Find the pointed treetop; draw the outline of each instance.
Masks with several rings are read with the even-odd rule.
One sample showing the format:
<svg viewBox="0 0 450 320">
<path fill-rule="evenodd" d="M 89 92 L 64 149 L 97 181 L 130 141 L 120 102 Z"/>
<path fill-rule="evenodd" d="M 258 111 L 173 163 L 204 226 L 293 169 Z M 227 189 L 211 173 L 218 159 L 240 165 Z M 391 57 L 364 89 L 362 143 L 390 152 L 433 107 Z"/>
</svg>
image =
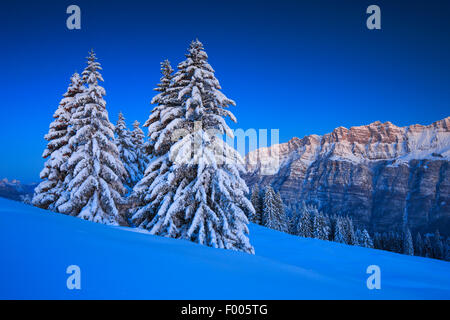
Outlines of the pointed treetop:
<svg viewBox="0 0 450 320">
<path fill-rule="evenodd" d="M 121 131 L 126 129 L 125 117 L 124 116 L 122 112 L 119 112 L 118 119 L 116 126 L 117 130 Z"/>
<path fill-rule="evenodd" d="M 75 82 L 81 81 L 81 78 L 78 72 L 77 72 L 73 73 L 73 74 L 70 79 L 72 83 Z"/>
<path fill-rule="evenodd" d="M 71 77 L 70 80 L 70 84 L 67 91 L 63 96 L 66 97 L 73 97 L 75 94 L 80 93 L 83 91 L 83 84 L 82 80 L 80 76 L 76 71 Z"/>
<path fill-rule="evenodd" d="M 91 50 L 89 52 L 89 57 L 86 57 L 89 59 L 96 60 L 96 55 L 93 48 L 91 48 Z"/>
<path fill-rule="evenodd" d="M 190 58 L 192 59 L 194 63 L 201 63 L 202 61 L 206 61 L 208 58 L 208 56 L 204 49 L 203 43 L 197 39 L 192 41 L 189 48 L 189 53 L 185 55 L 187 56 L 185 57 Z"/>
<path fill-rule="evenodd" d="M 139 128 L 140 124 L 140 122 L 136 120 L 133 122 L 133 128 L 135 129 Z"/>
<path fill-rule="evenodd" d="M 178 66 L 178 70 L 173 80 L 173 87 L 177 90 L 177 95 L 176 99 L 180 101 L 185 110 L 186 118 L 192 121 L 200 121 L 209 127 L 205 130 L 214 129 L 221 133 L 226 133 L 228 136 L 233 137 L 233 133 L 226 123 L 223 118 L 229 116 L 232 121 L 237 122 L 234 116 L 227 108 L 231 105 L 236 105 L 234 101 L 228 98 L 222 93 L 220 84 L 214 74 L 214 70 L 208 62 L 208 57 L 206 53 L 203 49 L 203 44 L 197 40 L 191 42 L 185 61 L 181 62 Z"/>
<path fill-rule="evenodd" d="M 167 59 L 160 63 L 161 67 L 161 73 L 168 78 L 169 77 L 171 76 L 174 70 L 173 69 L 171 66 L 170 61 Z"/>
<path fill-rule="evenodd" d="M 89 52 L 89 56 L 87 58 L 87 66 L 83 72 L 82 73 L 83 77 L 83 81 L 88 84 L 92 84 L 96 85 L 99 81 L 97 80 L 104 81 L 101 75 L 98 71 L 98 70 L 102 70 L 102 69 L 99 62 L 97 62 L 97 59 L 93 49 Z"/>
<path fill-rule="evenodd" d="M 191 49 L 198 49 L 202 50 L 203 48 L 203 44 L 197 37 L 196 39 L 191 41 L 190 48 Z"/>
<path fill-rule="evenodd" d="M 249 200 L 245 197 L 248 190 L 244 180 L 239 177 L 240 165 L 223 158 L 232 155 L 234 161 L 235 155 L 228 145 L 209 131 L 215 124 L 225 126 L 223 116 L 227 114 L 220 109 L 225 98 L 219 91 L 219 84 L 206 60 L 201 43 L 193 41 L 188 51 L 187 59 L 178 65 L 178 69 L 170 84 L 169 90 L 160 92 L 151 102 L 158 103 L 144 126 L 149 126 L 149 138 L 148 149 L 152 159 L 143 179 L 134 187 L 133 198 L 137 199 L 131 213 L 133 224 L 146 229 L 152 234 L 189 240 L 214 247 L 239 250 L 254 254 L 254 250 L 248 239 L 248 217 L 255 212 Z M 179 129 L 188 134 L 180 139 L 174 139 L 174 132 Z M 202 121 L 206 126 L 199 129 L 194 120 Z M 189 117 L 186 112 L 192 110 L 193 117 Z M 218 148 L 225 151 L 219 155 Z M 162 67 L 167 66 L 167 62 L 163 62 Z M 196 148 L 195 154 L 191 151 Z"/>
<path fill-rule="evenodd" d="M 161 93 L 165 93 L 169 87 L 174 76 L 173 74 L 174 70 L 171 66 L 170 61 L 166 59 L 162 62 L 160 62 L 161 70 L 162 77 L 160 78 L 160 82 L 154 90 L 155 91 L 157 91 Z M 160 104 L 163 97 L 162 95 L 157 95 L 152 99 L 151 104 Z"/>
</svg>

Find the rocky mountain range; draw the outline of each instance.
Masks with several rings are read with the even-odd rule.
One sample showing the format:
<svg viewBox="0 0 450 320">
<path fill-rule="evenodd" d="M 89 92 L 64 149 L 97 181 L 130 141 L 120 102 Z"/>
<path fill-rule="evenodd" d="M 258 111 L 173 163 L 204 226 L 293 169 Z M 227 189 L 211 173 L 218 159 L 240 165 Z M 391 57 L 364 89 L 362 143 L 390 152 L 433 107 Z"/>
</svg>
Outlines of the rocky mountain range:
<svg viewBox="0 0 450 320">
<path fill-rule="evenodd" d="M 35 188 L 38 184 L 23 184 L 17 180 L 13 180 L 9 181 L 9 180 L 5 178 L 0 181 L 0 197 L 7 198 L 13 200 L 25 202 L 30 202 Z"/>
<path fill-rule="evenodd" d="M 294 207 L 303 201 L 314 204 L 327 214 L 337 214 L 350 215 L 358 226 L 367 228 L 371 231 L 387 231 L 402 227 L 405 220 L 413 231 L 432 232 L 438 228 L 442 234 L 450 235 L 450 117 L 427 125 L 412 125 L 405 127 L 399 127 L 389 122 L 382 123 L 377 121 L 368 125 L 347 128 L 339 127 L 324 136 L 310 135 L 301 139 L 293 138 L 289 142 L 255 150 L 245 157 L 247 173 L 244 177 L 251 188 L 256 183 L 261 186 L 270 185 L 280 192 L 287 207 Z"/>
</svg>

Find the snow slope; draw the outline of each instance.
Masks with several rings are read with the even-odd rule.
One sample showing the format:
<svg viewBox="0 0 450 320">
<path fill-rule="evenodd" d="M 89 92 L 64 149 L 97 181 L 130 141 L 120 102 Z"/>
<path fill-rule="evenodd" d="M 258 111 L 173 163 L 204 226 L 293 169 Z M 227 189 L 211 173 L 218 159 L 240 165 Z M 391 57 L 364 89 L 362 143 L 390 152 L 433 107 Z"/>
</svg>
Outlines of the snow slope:
<svg viewBox="0 0 450 320">
<path fill-rule="evenodd" d="M 311 299 L 315 298 L 338 299 L 354 298 L 359 299 L 450 299 L 450 262 L 401 255 L 377 250 L 348 246 L 330 242 L 295 237 L 258 226 L 252 224 L 250 237 L 256 251 L 256 256 L 243 253 L 209 248 L 186 241 L 152 236 L 134 229 L 107 226 L 53 213 L 5 199 L 0 199 L 0 299 L 142 299 Z M 81 290 L 67 290 L 66 285 L 66 267 L 74 264 L 81 267 Z M 366 267 L 373 264 L 381 267 L 381 290 L 368 290 L 366 286 Z"/>
</svg>

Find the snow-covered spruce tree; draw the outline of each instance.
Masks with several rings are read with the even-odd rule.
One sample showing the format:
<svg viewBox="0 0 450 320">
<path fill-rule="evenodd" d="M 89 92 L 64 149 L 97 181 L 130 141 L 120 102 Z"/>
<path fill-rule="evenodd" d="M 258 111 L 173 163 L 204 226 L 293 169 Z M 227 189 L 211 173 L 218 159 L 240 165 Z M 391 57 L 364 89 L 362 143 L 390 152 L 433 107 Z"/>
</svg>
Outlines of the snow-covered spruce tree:
<svg viewBox="0 0 450 320">
<path fill-rule="evenodd" d="M 423 251 L 424 257 L 433 258 L 433 249 L 432 244 L 430 238 L 430 236 L 426 235 L 424 237 L 424 247 Z"/>
<path fill-rule="evenodd" d="M 444 250 L 445 255 L 444 260 L 449 261 L 450 261 L 450 237 L 447 237 L 447 238 L 445 242 L 445 252 Z"/>
<path fill-rule="evenodd" d="M 337 215 L 333 214 L 329 216 L 327 216 L 329 223 L 330 228 L 329 241 L 334 241 L 334 237 L 337 221 Z"/>
<path fill-rule="evenodd" d="M 271 186 L 266 186 L 264 194 L 263 205 L 262 224 L 267 227 L 276 230 L 285 232 L 286 228 L 285 222 L 280 211 L 280 204 L 278 200 L 277 201 L 277 196 L 275 192 Z"/>
<path fill-rule="evenodd" d="M 120 159 L 126 171 L 126 173 L 123 179 L 123 185 L 130 191 L 134 186 L 142 177 L 140 174 L 137 162 L 138 161 L 136 151 L 136 147 L 132 140 L 130 131 L 127 129 L 124 116 L 121 111 L 119 114 L 117 123 L 114 130 L 115 136 L 115 142 L 119 152 Z"/>
<path fill-rule="evenodd" d="M 408 227 L 406 226 L 404 227 L 403 236 L 403 254 L 410 255 L 414 255 L 414 247 L 412 238 L 411 233 Z"/>
<path fill-rule="evenodd" d="M 416 238 L 415 237 L 414 248 L 414 252 L 416 256 L 423 256 L 423 243 L 422 238 L 419 232 L 418 231 Z"/>
<path fill-rule="evenodd" d="M 359 238 L 357 238 L 357 245 L 368 248 L 374 248 L 374 245 L 372 240 L 367 230 L 365 228 L 363 231 L 357 230 L 360 232 L 357 232 L 359 236 Z"/>
<path fill-rule="evenodd" d="M 399 250 L 402 246 L 402 244 L 398 241 L 402 242 L 402 238 L 397 235 L 397 232 L 391 231 L 390 231 L 387 233 L 386 250 L 393 252 L 401 253 L 402 251 L 401 249 L 399 252 Z"/>
<path fill-rule="evenodd" d="M 151 103 L 156 105 L 153 109 L 148 119 L 143 126 L 148 128 L 148 141 L 145 147 L 145 153 L 149 159 L 152 159 L 145 170 L 143 178 L 135 185 L 132 193 L 129 198 L 129 202 L 131 206 L 130 212 L 133 224 L 142 228 L 148 228 L 150 223 L 158 211 L 162 201 L 164 201 L 168 207 L 173 199 L 173 191 L 169 192 L 169 185 L 166 185 L 161 193 L 152 193 L 155 187 L 154 183 L 164 182 L 166 183 L 172 164 L 169 158 L 170 149 L 174 142 L 172 137 L 176 129 L 183 128 L 184 110 L 181 104 L 177 98 L 177 91 L 172 88 L 173 70 L 168 60 L 164 60 L 161 64 L 161 75 L 160 82 L 154 90 L 159 93 L 153 97 Z M 179 237 L 178 228 L 167 234 L 171 237 Z M 181 224 L 180 220 L 177 224 Z"/>
<path fill-rule="evenodd" d="M 288 206 L 287 220 L 288 228 L 288 233 L 292 235 L 297 235 L 297 230 L 298 214 L 297 210 L 292 204 Z"/>
<path fill-rule="evenodd" d="M 172 80 L 174 76 L 174 71 L 169 61 L 166 60 L 161 63 L 161 75 L 160 82 L 154 90 L 159 93 L 153 97 L 151 104 L 156 105 L 148 119 L 143 126 L 148 128 L 148 134 L 149 140 L 147 146 L 147 153 L 149 156 L 158 155 L 166 155 L 169 151 L 174 142 L 172 136 L 177 124 L 181 126 L 179 122 L 180 118 L 184 118 L 185 111 L 178 98 L 178 91 L 173 86 Z"/>
<path fill-rule="evenodd" d="M 145 151 L 145 138 L 144 140 L 145 135 L 140 127 L 139 121 L 135 120 L 133 124 L 133 129 L 131 133 L 131 138 L 132 142 L 135 147 L 135 151 L 137 158 L 136 165 L 137 163 L 138 172 L 139 176 L 137 181 L 141 180 L 149 162 L 148 157 Z"/>
<path fill-rule="evenodd" d="M 168 60 L 164 60 L 161 64 L 161 77 L 160 82 L 154 90 L 159 93 L 153 97 L 151 103 L 156 105 L 152 111 L 144 126 L 148 128 L 148 141 L 145 147 L 145 153 L 149 159 L 152 159 L 145 170 L 143 178 L 136 184 L 129 199 L 131 206 L 130 212 L 133 224 L 141 228 L 148 229 L 150 224 L 162 203 L 164 201 L 166 205 L 165 211 L 173 200 L 174 194 L 173 190 L 170 191 L 170 186 L 167 181 L 172 164 L 169 157 L 170 149 L 174 142 L 172 138 L 174 133 L 178 128 L 182 128 L 184 124 L 184 110 L 179 100 L 177 91 L 172 88 L 173 70 Z M 181 236 L 177 227 L 173 223 L 174 229 L 166 235 L 175 238 Z M 162 182 L 167 183 L 160 193 L 153 193 L 156 184 Z M 176 225 L 180 225 L 183 221 L 179 220 Z"/>
<path fill-rule="evenodd" d="M 328 236 L 326 240 L 332 241 L 333 235 L 332 228 L 332 224 L 331 217 L 328 215 L 321 212 L 322 216 L 323 214 L 325 218 L 325 222 L 326 228 L 328 231 Z"/>
<path fill-rule="evenodd" d="M 325 216 L 322 212 L 318 211 L 317 212 L 314 216 L 313 221 L 313 237 L 317 239 L 324 240 L 328 240 L 329 238 L 330 229 L 327 223 L 326 217 Z"/>
<path fill-rule="evenodd" d="M 382 243 L 381 234 L 377 232 L 375 232 L 373 238 L 373 242 L 375 250 L 376 249 L 382 249 Z"/>
<path fill-rule="evenodd" d="M 396 252 L 398 245 L 397 247 L 396 241 L 396 237 L 394 232 L 393 231 L 389 231 L 387 234 L 386 248 L 387 250 L 392 252 Z"/>
<path fill-rule="evenodd" d="M 96 61 L 95 53 L 91 50 L 88 60 L 88 65 L 82 74 L 83 80 L 88 86 L 83 93 L 78 96 L 80 105 L 72 116 L 72 122 L 76 133 L 68 142 L 75 149 L 68 161 L 68 168 L 70 172 L 71 180 L 67 182 L 69 197 L 67 201 L 59 206 L 60 211 L 67 214 L 95 222 L 114 225 L 125 224 L 124 218 L 117 208 L 122 202 L 122 195 L 126 192 L 121 179 L 126 173 L 124 168 L 119 158 L 119 152 L 114 142 L 114 126 L 110 123 L 106 109 L 106 103 L 103 97 L 106 91 L 97 83 L 104 80 L 98 70 L 101 70 L 100 64 Z"/>
<path fill-rule="evenodd" d="M 401 231 L 395 233 L 396 237 L 397 253 L 402 253 L 404 252 L 403 243 L 404 245 L 403 238 L 403 232 Z"/>
<path fill-rule="evenodd" d="M 355 232 L 356 242 L 358 243 L 355 245 L 359 246 L 362 246 L 359 241 L 362 239 L 362 231 L 359 229 L 358 228 Z"/>
<path fill-rule="evenodd" d="M 49 132 L 44 136 L 48 142 L 47 147 L 44 151 L 43 158 L 48 158 L 40 174 L 40 178 L 44 180 L 36 187 L 32 202 L 36 206 L 48 210 L 58 211 L 57 202 L 64 190 L 64 183 L 67 173 L 65 165 L 72 150 L 68 146 L 68 142 L 71 135 L 69 127 L 72 113 L 78 106 L 76 96 L 84 91 L 84 87 L 82 81 L 78 73 L 75 73 L 71 78 L 71 82 L 58 107 L 53 116 L 54 120 L 50 125 Z"/>
<path fill-rule="evenodd" d="M 280 193 L 279 190 L 275 195 L 275 199 L 280 225 L 280 231 L 288 233 L 289 229 L 289 225 L 288 218 L 286 214 L 285 206 Z"/>
<path fill-rule="evenodd" d="M 338 216 L 335 221 L 334 233 L 333 240 L 334 242 L 343 243 L 345 244 L 346 242 L 346 238 L 345 234 L 346 234 L 345 226 L 345 222 L 342 217 Z"/>
<path fill-rule="evenodd" d="M 255 213 L 253 217 L 252 222 L 253 222 L 260 225 L 262 224 L 263 202 L 259 188 L 257 184 L 255 184 L 252 189 L 251 200 L 251 202 L 255 210 Z"/>
<path fill-rule="evenodd" d="M 381 238 L 381 242 L 382 246 L 381 249 L 388 251 L 390 251 L 389 246 L 389 237 L 387 233 L 385 232 L 383 232 Z"/>
<path fill-rule="evenodd" d="M 434 236 L 432 246 L 433 244 L 433 257 L 437 259 L 443 259 L 444 255 L 444 249 L 443 244 L 441 240 L 441 236 L 440 235 L 439 230 L 436 230 Z"/>
<path fill-rule="evenodd" d="M 358 242 L 356 237 L 354 228 L 353 221 L 349 216 L 345 216 L 347 217 L 343 218 L 343 223 L 344 229 L 345 243 L 351 245 L 358 245 Z"/>
<path fill-rule="evenodd" d="M 303 202 L 300 210 L 299 217 L 297 225 L 297 235 L 303 237 L 313 237 L 313 218 L 311 214 L 312 213 L 311 211 L 312 207 L 308 206 Z"/>
<path fill-rule="evenodd" d="M 236 104 L 220 92 L 221 88 L 212 68 L 207 61 L 208 56 L 203 49 L 203 45 L 198 40 L 192 42 L 185 61 L 178 65 L 178 70 L 165 94 L 161 93 L 154 102 L 158 103 L 158 115 L 152 113 L 149 123 L 150 147 L 155 158 L 150 164 L 143 179 L 135 188 L 137 194 L 147 187 L 144 206 L 136 210 L 132 221 L 137 225 L 147 229 L 153 234 L 186 239 L 208 246 L 255 253 L 248 239 L 248 216 L 254 215 L 254 209 L 246 195 L 249 191 L 243 179 L 240 178 L 240 171 L 244 171 L 243 161 L 239 154 L 218 136 L 225 134 L 232 136 L 232 132 L 226 123 L 224 117 L 228 116 L 235 122 L 235 117 L 226 107 Z M 168 106 L 174 108 L 169 111 Z M 164 148 L 170 152 L 163 152 Z"/>
</svg>

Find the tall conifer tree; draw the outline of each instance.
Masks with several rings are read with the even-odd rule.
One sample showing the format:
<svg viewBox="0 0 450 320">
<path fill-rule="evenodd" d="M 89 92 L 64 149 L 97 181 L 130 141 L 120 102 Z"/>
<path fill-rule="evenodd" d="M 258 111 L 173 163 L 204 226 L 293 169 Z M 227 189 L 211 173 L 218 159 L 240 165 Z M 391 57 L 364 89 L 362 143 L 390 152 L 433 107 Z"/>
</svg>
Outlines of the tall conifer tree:
<svg viewBox="0 0 450 320">
<path fill-rule="evenodd" d="M 410 230 L 409 229 L 406 225 L 404 228 L 403 239 L 403 253 L 407 255 L 414 255 L 414 248 L 413 241 Z"/>
<path fill-rule="evenodd" d="M 424 255 L 423 250 L 423 243 L 422 238 L 419 232 L 418 232 L 415 240 L 414 247 L 414 251 L 415 255 L 419 256 L 423 256 Z"/>
<path fill-rule="evenodd" d="M 66 184 L 69 195 L 67 201 L 59 206 L 61 212 L 99 223 L 116 225 L 125 224 L 124 218 L 117 208 L 123 201 L 122 196 L 126 191 L 122 183 L 122 177 L 126 174 L 123 166 L 119 158 L 119 152 L 114 142 L 114 127 L 109 120 L 104 98 L 105 90 L 97 83 L 104 80 L 99 72 L 101 68 L 92 50 L 88 58 L 88 65 L 82 74 L 83 80 L 88 86 L 78 98 L 80 105 L 72 116 L 72 121 L 76 134 L 70 138 L 69 143 L 74 150 L 68 161 L 68 166 L 72 179 Z"/>
<path fill-rule="evenodd" d="M 261 225 L 262 223 L 263 204 L 263 200 L 259 188 L 257 184 L 255 184 L 252 190 L 251 199 L 252 204 L 255 210 L 255 213 L 252 219 L 253 222 Z"/>
<path fill-rule="evenodd" d="M 139 171 L 138 164 L 137 148 L 134 144 L 131 136 L 131 132 L 127 129 L 124 116 L 120 111 L 117 123 L 115 127 L 115 142 L 119 151 L 119 155 L 126 172 L 125 176 L 123 178 L 123 183 L 126 188 L 130 191 L 134 186 L 142 177 Z"/>
<path fill-rule="evenodd" d="M 136 163 L 137 165 L 139 177 L 138 177 L 137 181 L 141 180 L 149 162 L 149 158 L 145 151 L 145 136 L 140 126 L 139 121 L 135 120 L 133 124 L 133 129 L 131 133 L 131 138 L 132 142 L 135 147 L 135 151 L 137 159 Z"/>
<path fill-rule="evenodd" d="M 77 72 L 71 78 L 71 82 L 58 107 L 53 116 L 54 120 L 50 125 L 49 132 L 44 136 L 48 142 L 47 147 L 42 156 L 47 159 L 43 169 L 40 174 L 40 178 L 44 180 L 36 187 L 34 196 L 32 202 L 35 206 L 48 210 L 58 211 L 57 203 L 64 192 L 64 184 L 67 174 L 66 162 L 72 151 L 68 144 L 73 131 L 70 130 L 72 112 L 78 107 L 77 96 L 85 90 L 81 79 Z"/>
<path fill-rule="evenodd" d="M 303 202 L 301 207 L 300 209 L 299 218 L 297 224 L 297 235 L 304 237 L 312 238 L 314 236 L 313 231 L 313 218 L 311 210 L 313 208 L 308 205 L 307 205 Z"/>
<path fill-rule="evenodd" d="M 251 216 L 255 211 L 246 196 L 249 190 L 240 175 L 244 170 L 243 161 L 239 154 L 222 140 L 219 134 L 233 135 L 224 118 L 228 116 L 235 122 L 235 117 L 227 108 L 235 103 L 224 95 L 211 67 L 208 62 L 208 57 L 201 42 L 197 40 L 192 42 L 185 60 L 178 65 L 178 70 L 164 94 L 160 93 L 154 102 L 158 103 L 158 115 L 152 113 L 149 123 L 151 151 L 156 157 L 150 165 L 142 181 L 143 188 L 138 184 L 135 189 L 138 193 L 147 186 L 146 197 L 147 204 L 137 210 L 133 217 L 136 224 L 147 229 L 153 234 L 177 238 L 182 238 L 213 247 L 237 250 L 254 253 L 248 238 L 247 216 Z"/>
</svg>

